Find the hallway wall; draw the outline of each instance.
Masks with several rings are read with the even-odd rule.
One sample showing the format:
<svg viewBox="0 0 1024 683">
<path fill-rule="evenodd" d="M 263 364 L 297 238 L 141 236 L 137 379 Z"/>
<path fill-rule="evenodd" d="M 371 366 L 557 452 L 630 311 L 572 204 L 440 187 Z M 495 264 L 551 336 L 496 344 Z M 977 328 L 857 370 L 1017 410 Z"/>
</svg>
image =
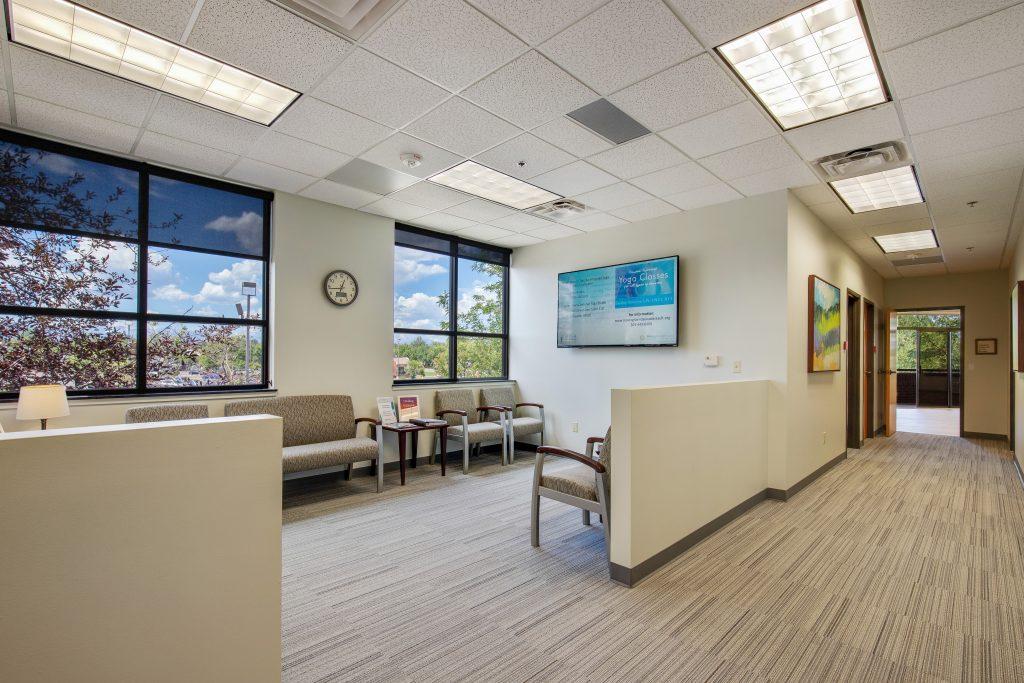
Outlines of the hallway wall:
<svg viewBox="0 0 1024 683">
<path fill-rule="evenodd" d="M 885 287 L 886 307 L 894 309 L 965 306 L 964 353 L 963 360 L 964 432 L 1007 436 L 1009 423 L 1009 332 L 1008 271 L 988 271 L 929 277 L 917 277 L 887 280 Z M 974 353 L 976 338 L 997 338 L 998 354 L 978 356 Z"/>
</svg>

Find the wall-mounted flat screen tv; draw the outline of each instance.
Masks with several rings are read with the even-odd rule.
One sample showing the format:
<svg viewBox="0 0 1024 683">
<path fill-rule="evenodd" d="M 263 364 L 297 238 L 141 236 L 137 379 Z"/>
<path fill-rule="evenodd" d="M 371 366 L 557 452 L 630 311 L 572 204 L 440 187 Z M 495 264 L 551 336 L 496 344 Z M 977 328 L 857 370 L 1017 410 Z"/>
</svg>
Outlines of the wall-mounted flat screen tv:
<svg viewBox="0 0 1024 683">
<path fill-rule="evenodd" d="M 678 346 L 678 332 L 679 256 L 661 258 L 563 273 L 558 274 L 558 301 L 557 346 L 561 348 L 633 346 Z"/>
</svg>

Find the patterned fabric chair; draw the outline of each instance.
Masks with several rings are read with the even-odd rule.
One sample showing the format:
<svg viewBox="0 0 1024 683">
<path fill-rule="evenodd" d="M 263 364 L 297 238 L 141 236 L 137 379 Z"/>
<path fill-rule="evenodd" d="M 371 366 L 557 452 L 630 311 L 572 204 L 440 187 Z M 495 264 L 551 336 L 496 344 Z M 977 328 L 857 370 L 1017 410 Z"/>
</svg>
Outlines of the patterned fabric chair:
<svg viewBox="0 0 1024 683">
<path fill-rule="evenodd" d="M 162 404 L 128 409 L 125 414 L 125 423 L 137 423 L 171 421 L 195 419 L 204 419 L 210 417 L 207 404 L 191 403 L 177 403 L 175 404 Z"/>
<path fill-rule="evenodd" d="M 351 397 L 344 395 L 304 395 L 230 402 L 225 405 L 225 416 L 268 414 L 281 417 L 283 421 L 283 474 L 285 480 L 348 469 L 346 475 L 350 478 L 354 462 L 371 460 L 376 462 L 377 492 L 383 491 L 383 441 L 380 420 L 365 417 L 355 418 Z M 370 423 L 373 438 L 357 437 L 357 425 L 363 422 Z"/>
<path fill-rule="evenodd" d="M 453 440 L 461 442 L 463 453 L 463 472 L 468 475 L 470 445 L 483 445 L 487 442 L 497 442 L 501 443 L 502 465 L 506 464 L 507 450 L 507 431 L 505 423 L 505 408 L 497 406 L 475 406 L 473 389 L 440 389 L 435 392 L 435 405 L 438 418 L 446 420 L 452 426 L 447 429 L 449 443 Z M 490 412 L 498 414 L 500 422 L 481 421 L 481 418 Z M 441 458 L 447 457 L 447 453 L 442 453 Z"/>
<path fill-rule="evenodd" d="M 539 445 L 544 445 L 544 408 L 542 404 L 534 403 L 516 403 L 513 386 L 501 386 L 481 388 L 481 402 L 487 405 L 506 407 L 510 410 L 506 413 L 506 426 L 510 433 L 508 437 L 509 452 L 508 457 L 509 462 L 514 462 L 515 450 L 515 439 L 521 438 L 535 434 L 539 434 Z M 516 410 L 527 407 L 533 407 L 538 409 L 539 417 L 522 416 L 516 417 Z M 487 413 L 490 418 L 495 413 Z"/>
<path fill-rule="evenodd" d="M 601 515 L 606 545 L 606 554 L 610 554 L 610 515 L 611 443 L 611 429 L 609 428 L 604 438 L 590 437 L 587 441 L 587 451 L 585 455 L 570 450 L 544 446 L 539 447 L 537 451 L 531 501 L 531 542 L 534 547 L 539 546 L 539 516 L 540 498 L 544 497 L 583 509 L 583 524 L 590 526 L 590 513 L 595 512 Z M 566 469 L 545 473 L 544 468 L 545 458 L 548 454 L 570 459 L 579 463 Z M 596 444 L 602 444 L 597 458 L 593 457 Z"/>
</svg>

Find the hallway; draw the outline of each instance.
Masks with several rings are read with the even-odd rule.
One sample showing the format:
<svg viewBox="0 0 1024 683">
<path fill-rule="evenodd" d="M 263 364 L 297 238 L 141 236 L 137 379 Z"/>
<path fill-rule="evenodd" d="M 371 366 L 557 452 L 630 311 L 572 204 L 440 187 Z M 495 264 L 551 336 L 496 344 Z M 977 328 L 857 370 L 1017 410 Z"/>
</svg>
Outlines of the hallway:
<svg viewBox="0 0 1024 683">
<path fill-rule="evenodd" d="M 283 675 L 284 681 L 579 680 L 890 680 L 896 678 L 959 680 L 1024 680 L 1024 493 L 1004 443 L 902 433 L 875 440 L 787 502 L 765 501 L 634 588 L 628 589 L 609 583 L 600 527 L 583 528 L 577 511 L 545 501 L 541 549 L 529 547 L 527 501 L 532 459 L 526 452 L 513 467 L 479 464 L 471 476 L 441 478 L 431 467 L 414 470 L 408 487 L 389 486 L 381 497 L 372 493 L 368 476 L 337 486 L 289 490 L 285 509 Z"/>
</svg>

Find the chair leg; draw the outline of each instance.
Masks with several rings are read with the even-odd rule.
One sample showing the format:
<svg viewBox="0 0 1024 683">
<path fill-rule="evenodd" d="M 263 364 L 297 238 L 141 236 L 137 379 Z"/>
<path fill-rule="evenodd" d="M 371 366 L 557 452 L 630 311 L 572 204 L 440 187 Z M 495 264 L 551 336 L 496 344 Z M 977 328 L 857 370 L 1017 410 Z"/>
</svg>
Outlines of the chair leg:
<svg viewBox="0 0 1024 683">
<path fill-rule="evenodd" d="M 539 519 L 540 497 L 534 489 L 531 502 L 531 545 L 534 547 L 539 547 Z"/>
<path fill-rule="evenodd" d="M 382 493 L 384 486 L 384 444 L 383 431 L 381 426 L 377 425 L 375 429 L 377 448 L 376 468 L 377 492 Z"/>
<path fill-rule="evenodd" d="M 582 510 L 582 518 L 584 526 L 591 526 L 590 514 L 590 510 Z"/>
<path fill-rule="evenodd" d="M 352 479 L 353 470 L 354 466 L 354 463 L 349 463 L 345 475 L 345 480 L 348 481 Z"/>
<path fill-rule="evenodd" d="M 610 507 L 605 488 L 604 477 L 601 473 L 596 475 L 597 493 L 598 501 L 602 511 L 601 515 L 606 547 L 606 556 L 610 564 Z"/>
<path fill-rule="evenodd" d="M 439 430 L 434 429 L 431 439 L 431 444 L 430 451 L 428 459 L 428 464 L 433 464 L 435 457 L 435 453 L 438 449 L 437 448 L 440 438 Z"/>
<path fill-rule="evenodd" d="M 463 439 L 463 473 L 468 474 L 469 467 L 470 445 L 467 439 Z"/>
</svg>

